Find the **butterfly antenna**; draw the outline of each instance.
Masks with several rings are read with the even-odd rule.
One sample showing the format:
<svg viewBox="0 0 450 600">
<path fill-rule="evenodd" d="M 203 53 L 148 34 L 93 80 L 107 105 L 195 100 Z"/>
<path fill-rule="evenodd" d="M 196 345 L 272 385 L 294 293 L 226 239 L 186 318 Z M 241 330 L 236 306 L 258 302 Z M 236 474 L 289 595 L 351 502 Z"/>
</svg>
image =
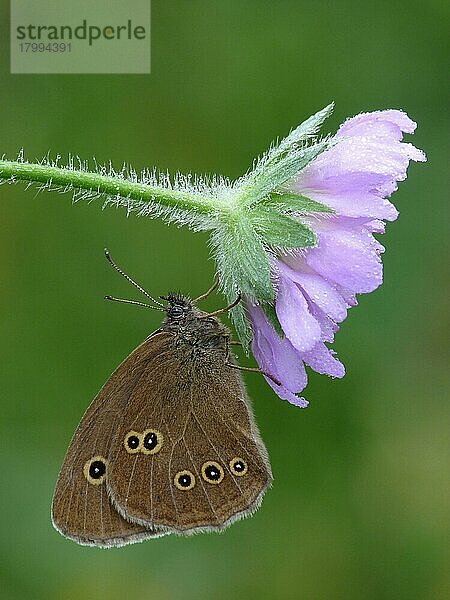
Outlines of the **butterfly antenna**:
<svg viewBox="0 0 450 600">
<path fill-rule="evenodd" d="M 123 303 L 133 304 L 136 305 L 152 309 L 161 310 L 163 309 L 158 308 L 146 303 L 141 302 L 128 299 L 119 298 L 108 295 L 107 295 L 103 297 L 105 300 Z"/>
<path fill-rule="evenodd" d="M 117 272 L 121 275 L 132 285 L 148 298 L 150 300 L 163 309 L 165 309 L 164 305 L 156 300 L 151 296 L 116 264 L 111 257 L 108 249 L 105 248 L 104 251 L 105 256 L 108 261 Z M 133 301 L 126 301 L 124 302 L 140 304 Z M 119 301 L 125 301 L 123 299 L 115 299 L 113 300 Z M 109 296 L 105 299 L 112 299 L 114 298 Z M 155 306 L 151 308 L 156 308 Z"/>
</svg>

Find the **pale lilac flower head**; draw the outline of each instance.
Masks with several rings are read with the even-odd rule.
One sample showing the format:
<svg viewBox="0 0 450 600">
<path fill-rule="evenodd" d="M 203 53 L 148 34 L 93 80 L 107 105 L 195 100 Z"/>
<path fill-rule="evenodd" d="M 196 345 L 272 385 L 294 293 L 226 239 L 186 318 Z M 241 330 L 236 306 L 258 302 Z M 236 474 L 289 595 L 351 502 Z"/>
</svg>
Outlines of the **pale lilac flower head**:
<svg viewBox="0 0 450 600">
<path fill-rule="evenodd" d="M 281 398 L 301 407 L 308 405 L 305 400 L 296 396 L 306 385 L 305 363 L 315 371 L 335 377 L 344 376 L 344 368 L 325 343 L 332 342 L 339 323 L 345 319 L 348 308 L 356 304 L 356 294 L 372 292 L 382 283 L 382 269 L 381 254 L 384 248 L 371 234 L 384 232 L 384 221 L 394 221 L 399 213 L 387 198 L 397 189 L 397 182 L 406 179 L 409 160 L 426 161 L 425 155 L 411 144 L 402 142 L 403 133 L 413 133 L 417 125 L 404 113 L 396 109 L 361 114 L 344 122 L 334 137 L 332 146 L 317 156 L 290 181 L 289 188 L 294 192 L 333 209 L 333 213 L 298 216 L 300 221 L 316 234 L 316 246 L 285 252 L 277 251 L 273 274 L 277 281 L 275 312 L 284 334 L 281 338 L 262 309 L 254 303 L 248 302 L 247 309 L 253 332 L 252 351 L 262 370 L 278 381 L 281 385 L 266 377 L 267 381 Z"/>
</svg>

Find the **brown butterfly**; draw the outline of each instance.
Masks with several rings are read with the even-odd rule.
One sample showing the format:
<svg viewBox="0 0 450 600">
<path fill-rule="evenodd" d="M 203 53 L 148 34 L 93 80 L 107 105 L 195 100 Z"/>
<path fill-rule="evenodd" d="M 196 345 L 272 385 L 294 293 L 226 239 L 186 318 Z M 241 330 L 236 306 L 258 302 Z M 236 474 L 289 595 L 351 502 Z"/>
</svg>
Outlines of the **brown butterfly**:
<svg viewBox="0 0 450 600">
<path fill-rule="evenodd" d="M 52 520 L 56 529 L 65 536 L 81 544 L 106 547 L 119 546 L 172 533 L 185 535 L 205 531 L 221 531 L 236 520 L 252 514 L 259 506 L 272 478 L 267 452 L 256 427 L 247 395 L 238 369 L 258 371 L 237 366 L 230 357 L 230 331 L 215 317 L 237 304 L 209 314 L 198 309 L 196 303 L 209 295 L 217 284 L 193 302 L 180 294 L 161 297 L 167 304 L 156 301 L 116 265 L 105 250 L 106 256 L 115 269 L 158 306 L 107 296 L 107 299 L 141 305 L 166 311 L 166 315 L 160 327 L 129 355 L 111 376 L 86 411 L 72 439 L 58 478 L 52 504 Z"/>
</svg>

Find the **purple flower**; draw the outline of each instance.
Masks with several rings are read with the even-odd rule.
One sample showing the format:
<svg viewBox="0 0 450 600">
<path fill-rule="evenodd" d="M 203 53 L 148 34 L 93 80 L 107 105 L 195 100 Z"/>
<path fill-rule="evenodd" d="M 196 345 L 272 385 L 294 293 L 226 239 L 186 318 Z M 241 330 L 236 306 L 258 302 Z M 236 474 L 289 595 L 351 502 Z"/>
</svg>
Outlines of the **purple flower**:
<svg viewBox="0 0 450 600">
<path fill-rule="evenodd" d="M 396 109 L 362 114 L 349 119 L 341 125 L 333 140 L 334 144 L 312 161 L 291 180 L 289 187 L 291 191 L 321 203 L 335 211 L 331 213 L 317 213 L 313 216 L 298 216 L 299 220 L 315 232 L 317 242 L 315 246 L 277 254 L 273 272 L 277 282 L 275 310 L 285 337 L 278 336 L 261 307 L 249 302 L 247 306 L 253 333 L 252 347 L 253 353 L 262 370 L 282 384 L 277 386 L 271 379 L 265 377 L 279 397 L 301 407 L 308 403 L 295 395 L 303 390 L 307 382 L 304 363 L 315 371 L 334 377 L 344 377 L 344 368 L 324 342 L 333 342 L 339 323 L 345 319 L 348 308 L 357 304 L 356 294 L 372 292 L 382 283 L 382 264 L 380 256 L 384 248 L 371 234 L 384 232 L 384 221 L 394 221 L 399 213 L 387 199 L 397 188 L 397 182 L 406 179 L 409 160 L 426 161 L 425 154 L 410 144 L 401 142 L 404 132 L 413 134 L 416 124 L 404 113 Z"/>
</svg>

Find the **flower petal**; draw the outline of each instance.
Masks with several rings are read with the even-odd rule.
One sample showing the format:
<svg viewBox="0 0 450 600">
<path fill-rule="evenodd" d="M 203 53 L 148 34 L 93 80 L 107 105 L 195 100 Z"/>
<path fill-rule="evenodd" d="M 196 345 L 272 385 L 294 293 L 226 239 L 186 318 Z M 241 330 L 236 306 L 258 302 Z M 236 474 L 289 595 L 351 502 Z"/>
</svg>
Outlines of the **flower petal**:
<svg viewBox="0 0 450 600">
<path fill-rule="evenodd" d="M 396 182 L 406 178 L 408 164 L 410 160 L 424 160 L 423 155 L 411 145 L 398 142 L 384 143 L 368 141 L 365 137 L 344 138 L 329 149 L 322 153 L 294 178 L 290 185 L 294 190 L 335 209 L 338 213 L 350 216 L 370 216 L 383 219 L 394 220 L 397 212 L 388 201 L 382 199 L 397 189 Z M 369 210 L 372 205 L 373 211 Z"/>
<path fill-rule="evenodd" d="M 415 154 L 415 148 L 409 144 L 396 142 L 388 143 L 381 143 L 377 141 L 369 141 L 364 137 L 348 137 L 341 141 L 320 155 L 307 166 L 316 164 L 316 169 L 319 165 L 327 176 L 335 176 L 341 173 L 372 173 L 385 176 L 391 179 L 402 180 L 406 178 L 406 170 L 410 160 Z"/>
<path fill-rule="evenodd" d="M 349 228 L 339 226 L 339 221 L 337 218 L 333 228 L 329 227 L 318 234 L 318 245 L 310 249 L 305 256 L 306 262 L 311 267 L 327 279 L 346 287 L 353 293 L 365 293 L 373 291 L 382 283 L 382 265 L 377 248 L 371 235 L 367 230 L 361 227 Z"/>
<path fill-rule="evenodd" d="M 292 271 L 292 279 L 301 286 L 303 292 L 305 292 L 311 302 L 315 303 L 319 308 L 323 310 L 325 314 L 335 321 L 340 322 L 346 318 L 347 312 L 347 304 L 334 286 L 332 285 L 321 276 L 315 273 L 305 273 Z"/>
<path fill-rule="evenodd" d="M 292 345 L 287 338 L 280 338 L 275 331 L 260 307 L 249 304 L 247 308 L 253 331 L 252 352 L 261 369 L 279 381 L 283 386 L 277 386 L 273 383 L 275 391 L 282 391 L 281 387 L 293 393 L 302 391 L 307 383 L 307 376 L 299 354 Z"/>
<path fill-rule="evenodd" d="M 337 288 L 340 294 L 348 306 L 349 307 L 357 306 L 358 302 L 354 293 L 352 293 L 346 288 L 340 285 L 336 284 L 336 288 Z"/>
<path fill-rule="evenodd" d="M 385 223 L 382 221 L 376 219 L 365 225 L 370 232 L 375 233 L 384 234 L 385 232 Z"/>
<path fill-rule="evenodd" d="M 403 132 L 412 133 L 417 125 L 405 113 L 397 110 L 388 110 L 361 114 L 346 121 L 339 129 L 334 138 L 335 144 L 312 161 L 292 180 L 291 186 L 294 190 L 335 210 L 340 214 L 353 217 L 364 216 L 392 221 L 396 219 L 398 213 L 393 205 L 385 199 L 397 189 L 397 182 L 405 179 L 409 160 L 426 161 L 426 155 L 409 143 L 402 143 Z"/>
<path fill-rule="evenodd" d="M 416 123 L 409 118 L 407 114 L 402 111 L 393 109 L 368 112 L 357 115 L 346 120 L 339 128 L 336 136 L 355 135 L 365 135 L 367 131 L 376 130 L 380 136 L 388 126 L 390 131 L 400 136 L 396 139 L 402 139 L 402 132 L 409 133 L 413 133 L 416 128 Z"/>
<path fill-rule="evenodd" d="M 305 363 L 307 364 L 315 371 L 322 374 L 326 374 L 333 377 L 342 378 L 345 374 L 345 369 L 343 365 L 340 361 L 333 357 L 332 351 L 326 347 L 323 343 L 319 342 L 309 353 L 303 353 L 302 357 Z"/>
<path fill-rule="evenodd" d="M 285 334 L 295 348 L 302 352 L 310 350 L 320 339 L 321 333 L 321 329 L 319 324 L 310 313 L 307 302 L 301 291 L 295 283 L 281 271 L 279 280 L 275 307 L 277 316 Z"/>
<path fill-rule="evenodd" d="M 298 176 L 294 185 L 294 190 L 303 192 L 302 194 L 333 209 L 339 214 L 355 217 L 360 216 L 393 221 L 397 218 L 398 212 L 392 203 L 382 196 L 388 195 L 386 189 L 392 190 L 396 188 L 395 180 L 385 175 L 363 173 L 359 172 L 345 173 L 327 177 L 319 180 L 316 172 L 311 168 Z"/>
<path fill-rule="evenodd" d="M 280 399 L 287 400 L 291 404 L 300 408 L 306 408 L 308 405 L 308 401 L 304 398 L 296 395 L 283 386 L 278 386 L 273 381 L 266 377 L 265 376 L 266 381 L 273 389 Z"/>
<path fill-rule="evenodd" d="M 335 333 L 339 330 L 339 326 L 330 318 L 319 308 L 315 304 L 311 303 L 309 307 L 311 313 L 320 325 L 321 329 L 321 339 L 325 342 L 333 342 Z"/>
</svg>

